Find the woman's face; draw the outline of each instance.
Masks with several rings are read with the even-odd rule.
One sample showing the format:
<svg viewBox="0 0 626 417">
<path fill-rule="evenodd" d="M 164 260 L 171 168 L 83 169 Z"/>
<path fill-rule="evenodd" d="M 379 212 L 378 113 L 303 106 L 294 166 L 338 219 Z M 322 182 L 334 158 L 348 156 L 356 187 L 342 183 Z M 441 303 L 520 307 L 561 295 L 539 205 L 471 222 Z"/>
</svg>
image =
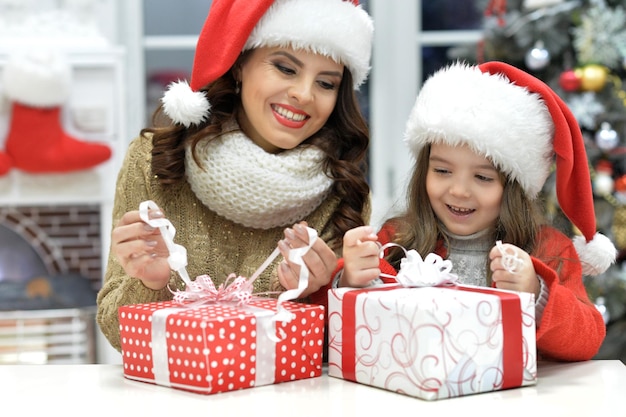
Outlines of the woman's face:
<svg viewBox="0 0 626 417">
<path fill-rule="evenodd" d="M 326 57 L 312 53 L 288 48 L 265 47 L 254 50 L 242 65 L 239 73 L 235 73 L 235 78 L 241 81 L 241 97 L 243 110 L 238 116 L 238 122 L 244 133 L 267 152 L 274 153 L 294 148 L 322 128 L 331 114 L 335 106 L 342 77 L 344 66 Z"/>
<path fill-rule="evenodd" d="M 429 200 L 436 216 L 446 227 L 449 231 L 457 235 L 466 236 L 495 226 L 500 213 L 503 193 L 504 188 L 498 172 L 491 162 L 486 158 L 477 154 L 466 146 L 459 146 L 455 147 L 443 144 L 432 144 L 430 153 L 428 171 L 426 178 L 426 188 Z"/>
</svg>

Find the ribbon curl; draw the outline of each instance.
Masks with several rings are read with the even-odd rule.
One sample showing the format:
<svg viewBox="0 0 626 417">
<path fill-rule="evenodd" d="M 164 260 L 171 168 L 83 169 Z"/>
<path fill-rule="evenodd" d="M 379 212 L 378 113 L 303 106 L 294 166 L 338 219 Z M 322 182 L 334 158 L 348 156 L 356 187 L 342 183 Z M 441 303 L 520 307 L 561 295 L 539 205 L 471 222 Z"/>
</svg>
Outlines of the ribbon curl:
<svg viewBox="0 0 626 417">
<path fill-rule="evenodd" d="M 382 260 L 386 249 L 393 246 L 400 247 L 404 252 L 406 256 L 400 262 L 400 269 L 396 275 L 381 274 L 381 276 L 395 279 L 400 284 L 404 287 L 427 287 L 453 285 L 458 280 L 458 276 L 451 272 L 452 268 L 452 261 L 446 260 L 434 253 L 430 253 L 423 259 L 419 253 L 413 249 L 408 251 L 403 247 L 394 243 L 388 243 L 380 247 L 379 256 Z"/>
<path fill-rule="evenodd" d="M 187 252 L 184 246 L 174 243 L 174 237 L 177 231 L 170 221 L 164 218 L 152 219 L 149 218 L 149 209 L 158 209 L 158 206 L 152 201 L 148 200 L 140 203 L 139 212 L 141 220 L 153 227 L 159 229 L 169 252 L 168 262 L 171 269 L 179 273 L 186 285 L 190 285 L 192 282 L 186 270 L 187 262 Z"/>
<path fill-rule="evenodd" d="M 502 264 L 505 270 L 513 274 L 517 273 L 517 268 L 523 266 L 523 260 L 518 257 L 516 250 L 510 247 L 504 247 L 503 242 L 499 240 L 495 243 L 502 256 Z"/>
<path fill-rule="evenodd" d="M 187 250 L 181 245 L 174 243 L 176 230 L 169 220 L 164 218 L 154 219 L 149 219 L 149 209 L 157 209 L 158 207 L 152 200 L 141 202 L 139 210 L 141 220 L 153 227 L 158 228 L 161 233 L 169 252 L 168 262 L 171 269 L 177 272 L 186 284 L 185 290 L 172 291 L 174 295 L 174 301 L 180 304 L 195 306 L 209 303 L 226 302 L 235 302 L 239 306 L 247 304 L 254 295 L 259 295 L 253 293 L 253 283 L 258 277 L 273 261 L 280 253 L 278 246 L 249 279 L 233 273 L 229 275 L 224 283 L 216 287 L 209 275 L 199 275 L 193 282 L 190 278 L 186 269 L 187 263 Z M 307 227 L 308 237 L 308 245 L 300 248 L 294 248 L 289 251 L 289 261 L 300 266 L 299 282 L 297 288 L 285 291 L 280 294 L 277 301 L 277 310 L 272 321 L 290 322 L 293 318 L 294 314 L 285 309 L 282 302 L 295 299 L 308 287 L 309 271 L 304 261 L 303 257 L 313 245 L 318 236 L 314 229 Z"/>
</svg>

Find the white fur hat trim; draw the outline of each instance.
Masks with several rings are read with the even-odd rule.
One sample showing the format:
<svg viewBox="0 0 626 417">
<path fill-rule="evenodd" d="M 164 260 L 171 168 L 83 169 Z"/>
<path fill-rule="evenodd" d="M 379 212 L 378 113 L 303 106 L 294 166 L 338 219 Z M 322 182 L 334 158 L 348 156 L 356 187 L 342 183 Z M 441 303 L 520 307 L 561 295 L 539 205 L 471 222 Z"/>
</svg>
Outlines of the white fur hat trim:
<svg viewBox="0 0 626 417">
<path fill-rule="evenodd" d="M 484 73 L 476 67 L 461 63 L 456 63 L 437 72 L 424 83 L 410 114 L 406 127 L 404 140 L 416 157 L 427 143 L 444 143 L 454 146 L 465 144 L 478 153 L 488 158 L 500 169 L 519 182 L 530 198 L 534 199 L 541 190 L 549 174 L 553 158 L 552 140 L 554 127 L 549 111 L 540 96 L 512 83 L 504 76 Z M 528 120 L 537 120 L 533 124 Z"/>
<path fill-rule="evenodd" d="M 359 87 L 366 79 L 370 69 L 371 48 L 373 37 L 373 21 L 361 6 L 355 6 L 351 1 L 337 0 L 276 0 L 260 20 L 246 42 L 244 50 L 267 46 L 290 46 L 296 49 L 302 49 L 326 56 L 347 66 L 352 73 L 355 88 Z"/>
</svg>

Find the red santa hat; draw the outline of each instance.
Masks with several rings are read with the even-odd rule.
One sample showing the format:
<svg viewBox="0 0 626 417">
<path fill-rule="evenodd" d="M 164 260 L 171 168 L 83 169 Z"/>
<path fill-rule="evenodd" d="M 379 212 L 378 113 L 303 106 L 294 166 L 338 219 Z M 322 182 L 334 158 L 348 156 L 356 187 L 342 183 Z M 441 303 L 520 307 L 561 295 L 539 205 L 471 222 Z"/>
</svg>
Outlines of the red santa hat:
<svg viewBox="0 0 626 417">
<path fill-rule="evenodd" d="M 162 99 L 165 113 L 175 122 L 187 126 L 200 123 L 206 119 L 210 111 L 210 103 L 200 89 L 225 74 L 243 51 L 261 47 L 291 47 L 321 54 L 345 65 L 350 69 L 354 80 L 354 89 L 358 88 L 366 79 L 370 69 L 370 60 L 373 35 L 373 23 L 370 17 L 355 0 L 214 0 L 198 39 L 190 83 L 183 81 L 171 84 Z"/>
<path fill-rule="evenodd" d="M 438 71 L 425 82 L 418 96 L 408 120 L 405 133 L 405 141 L 416 157 L 425 145 L 433 142 L 469 146 L 476 152 L 487 157 L 512 180 L 518 182 L 530 199 L 536 199 L 550 173 L 552 165 L 556 162 L 556 192 L 561 209 L 583 236 L 574 237 L 574 244 L 582 263 L 584 275 L 597 275 L 605 271 L 615 260 L 617 252 L 612 242 L 605 236 L 596 232 L 596 227 L 592 188 L 583 138 L 577 121 L 566 105 L 549 86 L 535 77 L 517 68 L 503 62 L 489 62 L 476 66 L 456 62 Z"/>
</svg>

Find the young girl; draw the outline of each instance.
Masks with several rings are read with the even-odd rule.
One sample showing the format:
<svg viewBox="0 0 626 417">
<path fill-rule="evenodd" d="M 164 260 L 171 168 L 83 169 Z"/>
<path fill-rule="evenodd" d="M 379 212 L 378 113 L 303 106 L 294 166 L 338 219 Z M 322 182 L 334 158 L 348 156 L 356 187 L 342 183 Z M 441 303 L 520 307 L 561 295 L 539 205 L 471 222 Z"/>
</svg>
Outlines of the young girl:
<svg viewBox="0 0 626 417">
<path fill-rule="evenodd" d="M 172 299 L 172 290 L 185 288 L 181 279 L 169 268 L 168 252 L 159 231 L 140 220 L 139 204 L 150 199 L 160 207 L 150 213 L 152 218 L 166 217 L 176 229 L 175 241 L 186 248 L 190 278 L 208 273 L 217 287 L 232 273 L 249 278 L 279 246 L 282 255 L 254 281 L 254 292 L 278 292 L 298 287 L 299 266 L 287 260 L 289 249 L 308 243 L 307 225 L 316 230 L 319 237 L 303 258 L 309 270 L 309 286 L 301 295 L 307 302 L 324 302 L 345 231 L 369 223 L 369 190 L 363 166 L 370 136 L 354 92 L 365 80 L 369 71 L 373 26 L 370 16 L 354 1 L 330 0 L 214 0 L 198 41 L 190 84 L 181 81 L 169 87 L 155 116 L 155 127 L 146 129 L 131 143 L 117 181 L 110 252 L 103 288 L 98 295 L 97 323 L 114 348 L 120 349 L 118 313 L 119 306 Z"/>
<path fill-rule="evenodd" d="M 608 238 L 596 233 L 591 187 L 582 136 L 575 119 L 566 106 L 547 85 L 521 70 L 500 62 L 491 62 L 478 66 L 456 63 L 435 73 L 423 86 L 408 121 L 405 140 L 417 159 L 407 196 L 407 212 L 387 221 L 377 236 L 369 226 L 355 228 L 345 234 L 341 275 L 337 279 L 336 285 L 361 287 L 376 282 L 380 273 L 395 275 L 405 250 L 414 249 L 423 256 L 433 252 L 450 260 L 461 283 L 534 293 L 536 302 L 537 348 L 542 358 L 573 361 L 590 359 L 596 354 L 605 337 L 605 326 L 601 315 L 588 298 L 582 279 L 583 274 L 595 275 L 603 272 L 615 260 L 616 250 Z M 538 197 L 556 159 L 557 197 L 564 212 L 583 234 L 572 241 L 566 235 L 542 222 Z M 389 248 L 383 261 L 379 263 L 379 244 L 396 243 Z"/>
</svg>

